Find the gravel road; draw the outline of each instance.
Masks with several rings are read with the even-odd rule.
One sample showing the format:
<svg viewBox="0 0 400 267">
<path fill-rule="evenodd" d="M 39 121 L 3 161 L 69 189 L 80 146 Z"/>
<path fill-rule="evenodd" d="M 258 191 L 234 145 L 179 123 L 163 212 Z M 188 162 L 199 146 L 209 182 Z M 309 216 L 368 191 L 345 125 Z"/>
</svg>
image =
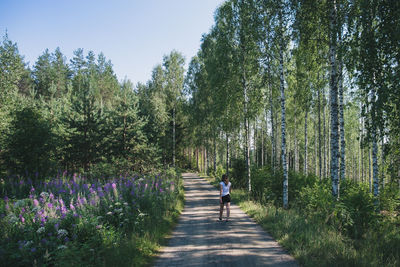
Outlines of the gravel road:
<svg viewBox="0 0 400 267">
<path fill-rule="evenodd" d="M 231 214 L 229 222 L 218 221 L 219 211 L 219 191 L 202 178 L 192 173 L 183 174 L 185 193 L 185 207 L 182 213 L 177 226 L 172 233 L 167 246 L 162 248 L 159 256 L 155 262 L 155 266 L 239 266 L 243 267 L 262 266 L 298 266 L 295 260 L 282 249 L 277 242 L 236 205 L 231 204 Z"/>
</svg>

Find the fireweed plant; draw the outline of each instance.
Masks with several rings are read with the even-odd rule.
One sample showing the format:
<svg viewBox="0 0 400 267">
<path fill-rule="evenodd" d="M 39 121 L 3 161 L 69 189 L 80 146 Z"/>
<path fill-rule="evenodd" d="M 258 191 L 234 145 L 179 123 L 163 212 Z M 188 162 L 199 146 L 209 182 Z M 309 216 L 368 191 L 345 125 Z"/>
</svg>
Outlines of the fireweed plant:
<svg viewBox="0 0 400 267">
<path fill-rule="evenodd" d="M 115 245 L 121 238 L 130 234 L 138 236 L 142 235 L 147 223 L 154 223 L 154 218 L 161 220 L 165 214 L 174 209 L 179 190 L 177 184 L 180 180 L 172 175 L 162 174 L 150 176 L 121 176 L 117 178 L 99 179 L 89 179 L 76 174 L 69 176 L 65 173 L 59 177 L 46 181 L 33 182 L 29 179 L 25 180 L 21 178 L 5 179 L 0 180 L 1 195 L 3 199 L 0 203 L 0 261 L 9 265 L 59 265 L 59 261 L 65 257 L 73 255 L 73 248 L 86 249 L 93 257 L 91 264 L 104 263 L 104 252 L 97 248 Z"/>
</svg>

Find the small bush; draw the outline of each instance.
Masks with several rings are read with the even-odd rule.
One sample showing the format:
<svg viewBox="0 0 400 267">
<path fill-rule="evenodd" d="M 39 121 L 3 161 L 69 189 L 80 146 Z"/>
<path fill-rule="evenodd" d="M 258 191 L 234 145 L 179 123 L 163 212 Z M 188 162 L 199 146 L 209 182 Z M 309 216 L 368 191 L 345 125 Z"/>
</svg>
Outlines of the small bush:
<svg viewBox="0 0 400 267">
<path fill-rule="evenodd" d="M 321 220 L 327 220 L 329 216 L 333 211 L 334 202 L 331 194 L 331 190 L 327 182 L 317 182 L 312 185 L 304 187 L 300 192 L 295 204 L 296 208 L 304 212 L 307 217 L 317 217 Z"/>
<path fill-rule="evenodd" d="M 384 188 L 380 193 L 379 198 L 380 196 L 379 202 L 381 211 L 385 211 L 391 214 L 392 215 L 396 215 L 400 213 L 400 189 L 398 185 L 397 181 L 394 182 L 386 184 Z"/>
<path fill-rule="evenodd" d="M 246 188 L 248 184 L 248 182 L 246 178 L 246 164 L 244 160 L 242 159 L 232 159 L 232 170 L 230 173 L 230 179 L 236 188 Z"/>
<path fill-rule="evenodd" d="M 353 182 L 354 181 L 346 181 L 341 183 L 340 190 L 340 203 L 342 203 L 343 207 L 351 218 L 352 223 L 347 223 L 343 226 L 349 236 L 353 238 L 359 238 L 372 226 L 377 222 L 377 215 L 375 211 L 374 200 L 373 196 L 365 185 Z"/>
</svg>

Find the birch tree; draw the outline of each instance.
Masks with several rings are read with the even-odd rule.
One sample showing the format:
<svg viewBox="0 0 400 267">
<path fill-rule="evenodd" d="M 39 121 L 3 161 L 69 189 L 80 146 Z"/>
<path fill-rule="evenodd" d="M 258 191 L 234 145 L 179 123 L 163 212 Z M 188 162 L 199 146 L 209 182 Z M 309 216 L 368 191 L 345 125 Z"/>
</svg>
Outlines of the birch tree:
<svg viewBox="0 0 400 267">
<path fill-rule="evenodd" d="M 330 105 L 331 135 L 330 145 L 331 153 L 331 157 L 330 164 L 331 166 L 330 171 L 332 183 L 332 195 L 337 198 L 339 193 L 338 163 L 339 149 L 338 121 L 338 98 L 337 75 L 337 64 L 336 60 L 337 54 L 337 10 L 336 1 L 334 0 L 329 2 L 328 8 L 329 16 L 329 30 L 330 38 L 329 49 L 330 71 Z"/>
</svg>

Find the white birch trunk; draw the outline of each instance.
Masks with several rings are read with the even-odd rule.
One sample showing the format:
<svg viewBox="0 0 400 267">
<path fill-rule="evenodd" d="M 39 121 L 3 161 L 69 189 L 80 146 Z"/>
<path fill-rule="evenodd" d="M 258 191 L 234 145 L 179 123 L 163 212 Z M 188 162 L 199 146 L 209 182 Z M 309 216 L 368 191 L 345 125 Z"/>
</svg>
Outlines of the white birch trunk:
<svg viewBox="0 0 400 267">
<path fill-rule="evenodd" d="M 213 161 L 214 175 L 216 172 L 216 160 L 217 156 L 216 149 L 216 138 L 214 133 L 213 146 L 214 149 L 213 154 L 214 154 L 213 157 Z"/>
<path fill-rule="evenodd" d="M 294 162 L 294 168 L 297 173 L 299 171 L 298 160 L 298 149 L 297 132 L 297 123 L 296 116 L 295 114 L 294 121 Z M 295 113 L 296 115 L 296 110 Z"/>
<path fill-rule="evenodd" d="M 229 172 L 229 140 L 228 133 L 226 133 L 226 173 L 228 176 Z"/>
<path fill-rule="evenodd" d="M 318 163 L 317 152 L 317 127 L 315 127 L 315 121 L 316 121 L 314 118 L 314 141 L 313 139 L 314 145 L 314 172 L 315 176 L 318 176 L 318 166 L 317 161 Z"/>
<path fill-rule="evenodd" d="M 280 33 L 280 38 L 279 61 L 280 86 L 281 96 L 281 130 L 282 142 L 281 146 L 282 162 L 284 181 L 283 182 L 283 206 L 285 209 L 288 208 L 288 174 L 286 158 L 286 133 L 285 100 L 284 76 L 283 69 L 283 59 L 284 47 L 282 18 L 282 14 L 280 12 L 280 28 L 281 26 Z"/>
<path fill-rule="evenodd" d="M 381 179 L 381 187 L 383 191 L 385 186 L 384 173 L 384 167 L 383 169 L 385 156 L 384 151 L 384 143 L 383 138 L 382 136 L 381 145 L 381 166 L 380 164 L 381 168 L 380 167 L 381 171 L 380 175 Z"/>
<path fill-rule="evenodd" d="M 271 113 L 270 111 L 271 129 L 271 148 L 272 152 L 271 159 L 271 163 L 273 171 L 274 174 L 275 172 L 276 164 L 276 146 L 275 133 L 275 129 L 276 127 L 274 123 L 274 113 L 272 97 L 273 97 L 272 92 L 272 87 L 271 85 L 271 90 L 270 105 Z"/>
<path fill-rule="evenodd" d="M 326 163 L 327 156 L 326 149 L 327 146 L 326 141 L 326 108 L 325 87 L 323 90 L 324 103 L 323 112 L 323 144 L 324 142 L 323 149 L 323 177 L 326 178 L 327 176 L 327 161 Z"/>
<path fill-rule="evenodd" d="M 254 157 L 255 161 L 254 162 L 255 166 L 259 167 L 258 166 L 258 159 L 257 142 L 257 119 L 256 117 L 254 124 L 254 137 L 253 135 L 254 139 Z"/>
<path fill-rule="evenodd" d="M 343 63 L 341 59 L 338 65 L 338 74 L 339 96 L 339 111 L 340 141 L 340 179 L 343 180 L 345 179 L 346 170 L 345 155 L 345 141 L 344 122 L 343 91 L 343 78 L 342 69 Z"/>
<path fill-rule="evenodd" d="M 308 109 L 306 109 L 305 116 L 304 134 L 305 141 L 304 160 L 304 173 L 307 174 L 308 172 Z"/>
<path fill-rule="evenodd" d="M 175 167 L 175 162 L 176 150 L 175 152 L 176 144 L 175 128 L 175 106 L 173 109 L 173 166 L 175 169 L 176 165 Z"/>
<path fill-rule="evenodd" d="M 261 125 L 261 165 L 263 168 L 264 164 L 264 133 L 263 122 Z"/>
<path fill-rule="evenodd" d="M 243 73 L 242 81 L 244 97 L 244 117 L 245 137 L 245 154 L 246 166 L 246 170 L 248 181 L 248 192 L 251 192 L 251 184 L 250 163 L 250 145 L 249 126 L 249 122 L 247 108 L 248 103 L 247 86 L 246 80 L 245 73 Z"/>
<path fill-rule="evenodd" d="M 251 192 L 251 181 L 250 164 L 250 152 L 249 145 L 250 147 L 249 140 L 250 142 L 249 129 L 249 121 L 246 115 L 245 122 L 245 144 L 246 162 L 246 167 L 248 182 L 248 192 Z"/>
<path fill-rule="evenodd" d="M 377 156 L 378 152 L 378 146 L 376 138 L 375 130 L 373 130 L 372 140 L 373 144 L 372 151 L 373 171 L 373 193 L 376 198 L 379 194 L 379 188 L 378 165 L 378 160 Z"/>
<path fill-rule="evenodd" d="M 209 158 L 209 152 L 206 147 L 206 163 L 207 161 L 206 166 L 206 174 L 209 175 L 209 163 L 210 165 Z"/>
<path fill-rule="evenodd" d="M 319 175 L 320 181 L 322 178 L 322 164 L 321 145 L 321 101 L 320 90 L 321 90 L 318 86 L 318 152 L 319 170 Z M 318 78 L 319 80 L 319 76 L 318 74 Z"/>
<path fill-rule="evenodd" d="M 364 183 L 364 149 L 362 148 L 363 142 L 364 123 L 364 121 L 363 117 L 361 117 L 361 105 L 360 105 L 361 129 L 359 140 L 359 146 L 361 154 L 361 165 L 360 163 L 361 171 L 361 178 Z"/>
<path fill-rule="evenodd" d="M 371 176 L 372 178 L 371 173 L 371 150 L 372 149 L 368 148 L 368 173 L 369 189 L 372 194 L 372 185 Z"/>
<path fill-rule="evenodd" d="M 196 168 L 199 172 L 199 155 L 198 148 L 196 148 Z"/>
<path fill-rule="evenodd" d="M 336 2 L 337 1 L 333 0 L 330 7 L 330 21 L 329 25 L 330 31 L 330 42 L 329 46 L 331 71 L 330 72 L 330 85 L 331 127 L 331 141 L 330 139 L 331 155 L 330 174 L 332 182 L 332 195 L 337 199 L 339 192 L 338 166 L 339 148 L 338 123 L 338 99 L 337 76 L 336 49 L 336 40 L 337 36 L 336 23 Z"/>
</svg>

